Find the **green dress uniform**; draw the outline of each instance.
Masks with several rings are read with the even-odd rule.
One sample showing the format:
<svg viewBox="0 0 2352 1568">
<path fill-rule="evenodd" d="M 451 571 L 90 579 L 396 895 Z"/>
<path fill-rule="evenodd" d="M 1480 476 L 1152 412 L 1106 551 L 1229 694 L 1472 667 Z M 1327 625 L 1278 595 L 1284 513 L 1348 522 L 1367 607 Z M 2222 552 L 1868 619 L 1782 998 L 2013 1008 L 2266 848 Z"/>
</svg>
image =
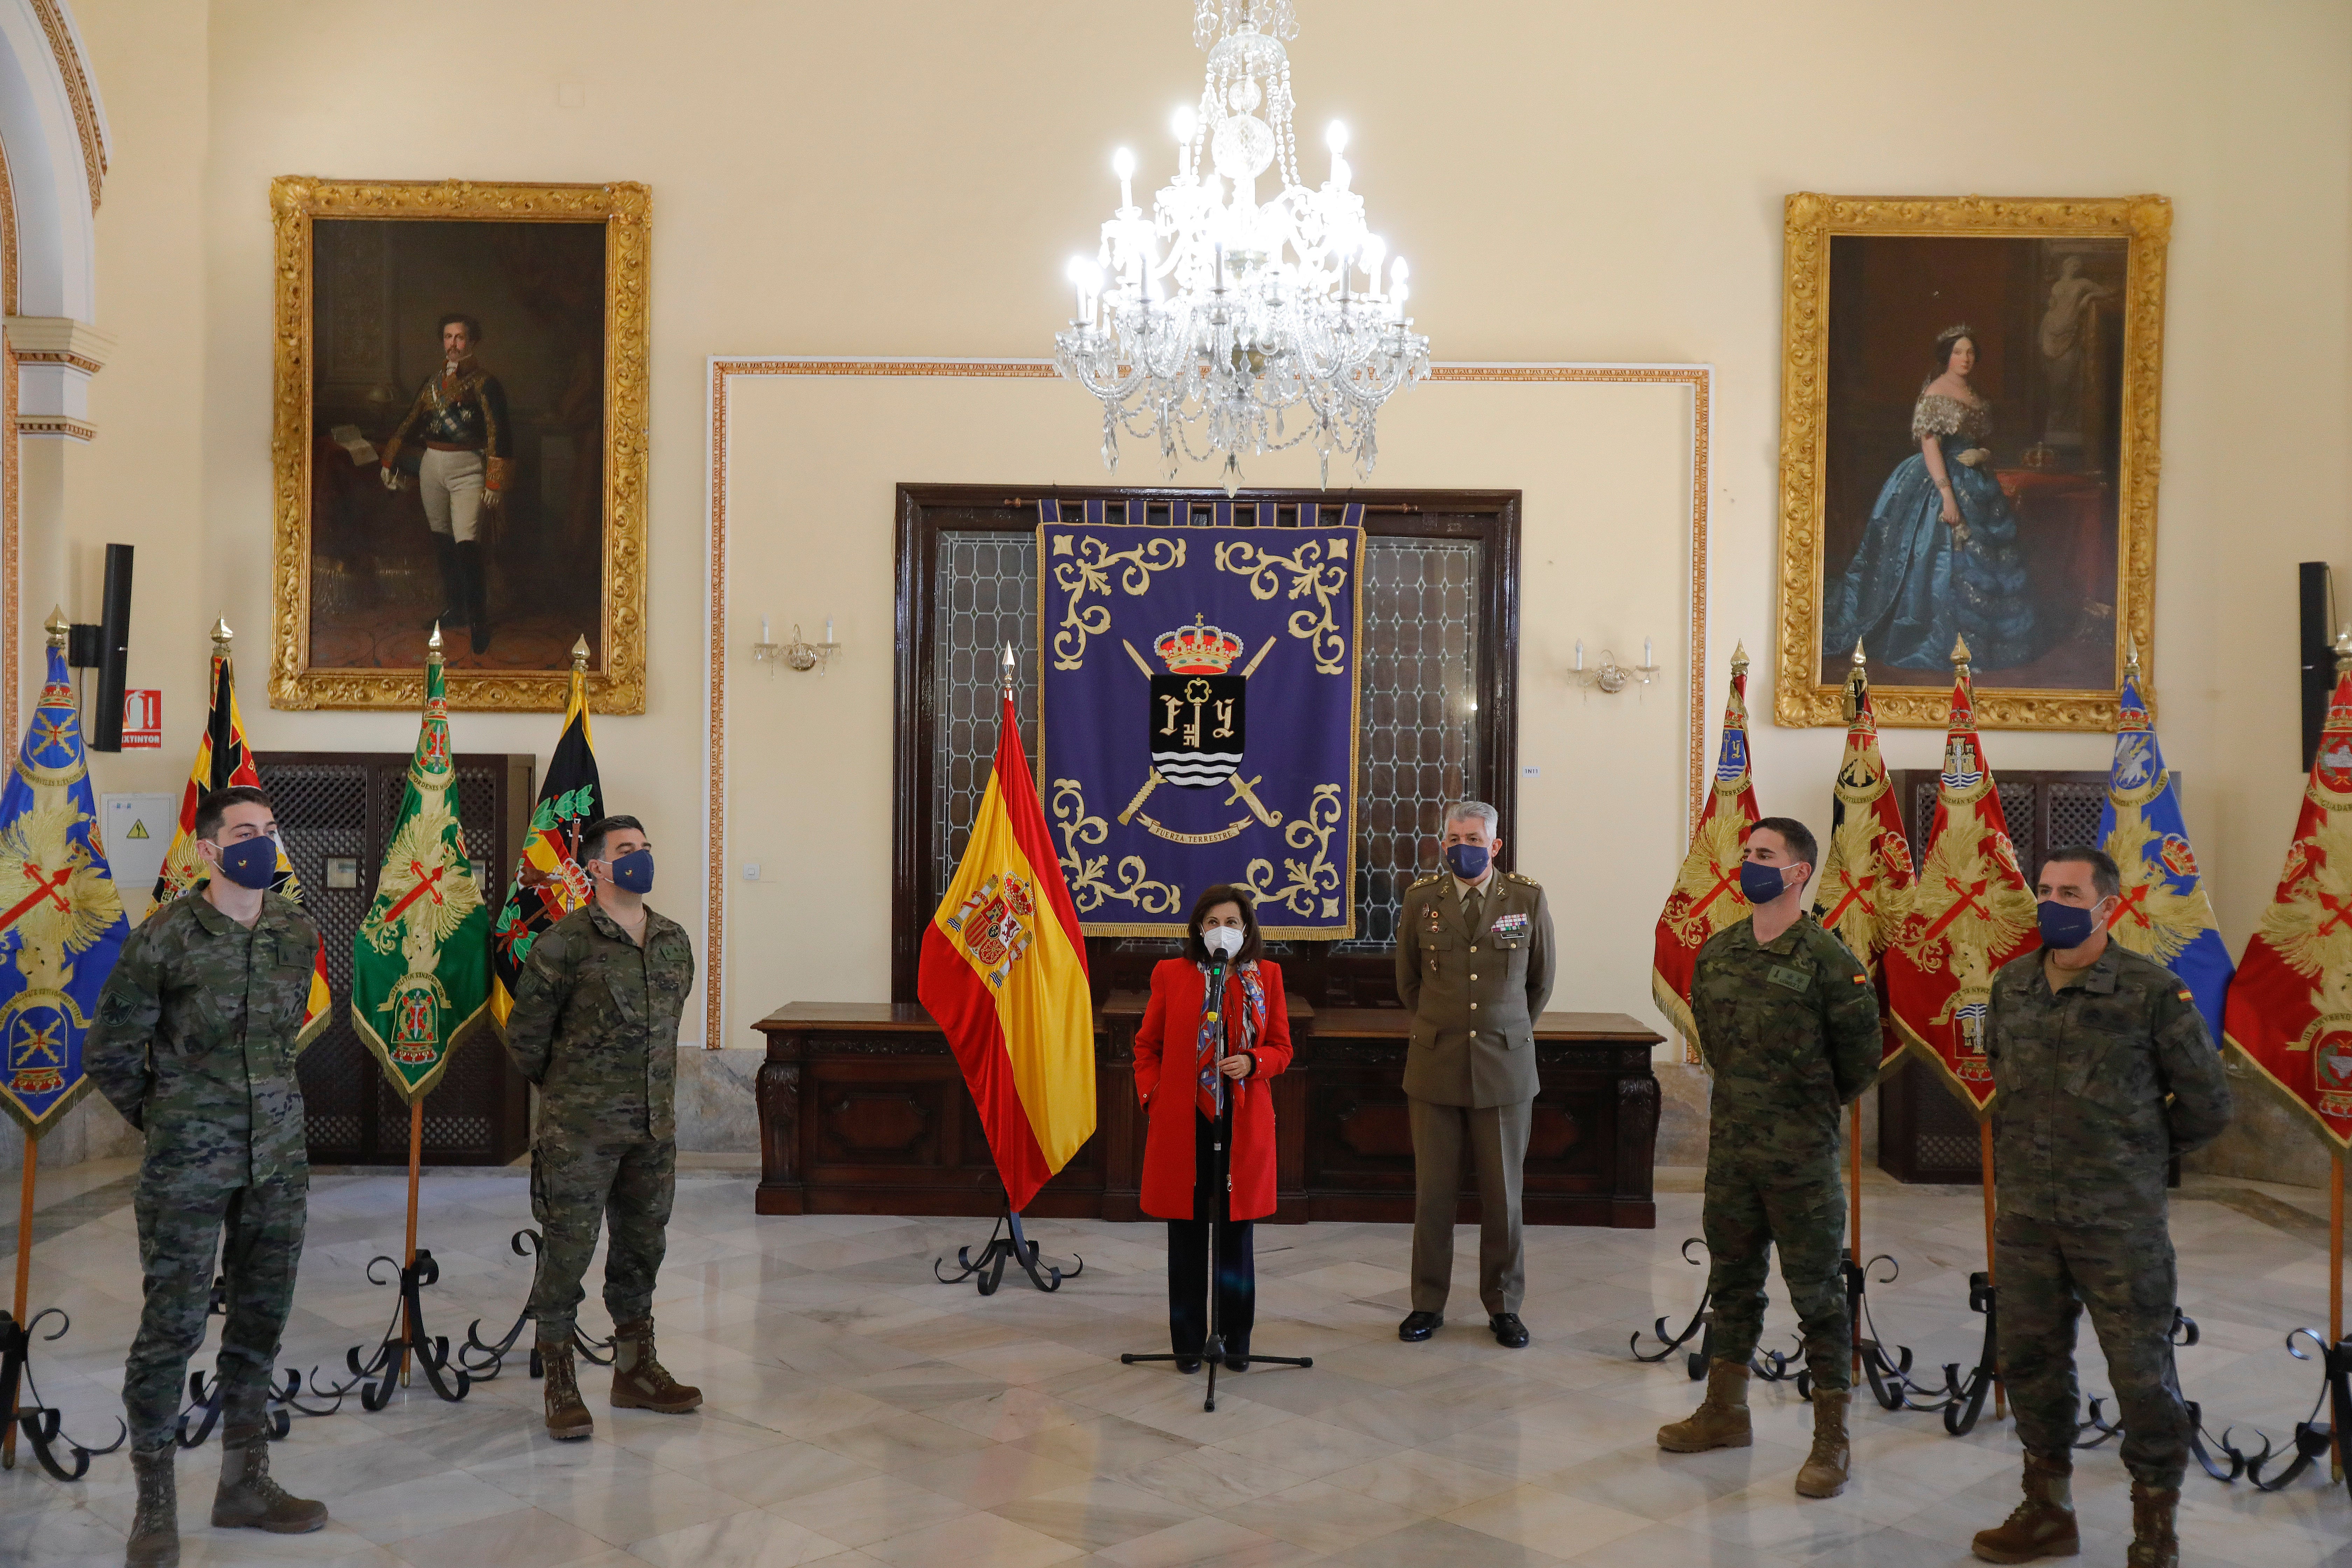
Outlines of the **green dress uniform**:
<svg viewBox="0 0 2352 1568">
<path fill-rule="evenodd" d="M 1404 1078 L 1415 1161 L 1416 1197 L 1411 1298 L 1414 1311 L 1442 1312 L 1449 1294 L 1462 1163 L 1465 1144 L 1475 1164 L 1481 1202 L 1480 1299 L 1488 1315 L 1517 1311 L 1523 1296 L 1522 1171 L 1538 1083 L 1532 1031 L 1554 984 L 1555 953 L 1550 918 L 1541 887 L 1523 875 L 1496 871 L 1478 888 L 1440 872 L 1420 879 L 1407 889 L 1400 914 L 1395 958 L 1397 991 L 1412 1017 Z"/>
<path fill-rule="evenodd" d="M 1992 1062 L 1999 1362 L 2021 1440 L 2030 1454 L 2064 1461 L 2075 1439 L 2078 1395 L 2074 1354 L 2079 1319 L 2087 1306 L 2111 1376 L 2125 1430 L 2120 1457 L 2137 1481 L 2158 1490 L 2178 1489 L 2185 1472 L 2190 1424 L 2175 1377 L 2170 1337 L 2176 1305 L 2176 1261 L 2168 1229 L 2166 1186 L 2169 1159 L 2210 1142 L 2227 1126 L 2232 1100 L 2222 1066 L 2189 987 L 2161 965 L 2111 941 L 2097 961 L 2053 994 L 2039 951 L 2011 961 L 1994 977 L 1987 1053 Z"/>
<path fill-rule="evenodd" d="M 1843 942 L 1807 911 L 1770 942 L 1759 942 L 1750 919 L 1717 931 L 1701 949 L 1694 969 L 1690 1002 L 1712 1084 L 1703 1228 L 1709 1253 L 1714 1358 L 1745 1366 L 1761 1334 L 1770 1248 L 1780 1248 L 1781 1272 L 1802 1330 L 1804 1352 L 1815 1387 L 1833 1391 L 1850 1389 L 1852 1344 L 1840 1268 L 1846 1205 L 1839 1163 L 1841 1110 L 1876 1081 L 1881 1056 L 1880 1012 L 1867 973 Z"/>
<path fill-rule="evenodd" d="M 688 933 L 677 923 L 646 908 L 643 947 L 593 900 L 536 938 L 525 961 L 506 1028 L 506 1048 L 520 1074 L 541 1089 L 531 1180 L 532 1209 L 543 1236 L 530 1309 L 542 1340 L 569 1340 L 602 1220 L 610 1224 L 603 1300 L 616 1325 L 648 1318 L 674 1197 L 676 1162 L 674 1108 L 677 1042 L 684 1005 L 694 982 L 694 959 Z"/>
<path fill-rule="evenodd" d="M 297 1038 L 305 1016 L 320 935 L 299 904 L 268 893 L 250 929 L 218 910 L 198 889 L 166 903 L 130 936 L 100 998 L 83 1053 L 87 1074 L 147 1142 L 133 1198 L 144 1279 L 142 1316 L 126 1363 L 123 1395 L 132 1450 L 151 1454 L 171 1443 L 192 1356 L 205 1338 L 217 1243 L 226 1300 L 216 1373 L 232 1407 L 253 1405 L 266 1395 L 291 1300 L 304 1235 L 309 1173 L 303 1100 L 296 1072 Z"/>
</svg>

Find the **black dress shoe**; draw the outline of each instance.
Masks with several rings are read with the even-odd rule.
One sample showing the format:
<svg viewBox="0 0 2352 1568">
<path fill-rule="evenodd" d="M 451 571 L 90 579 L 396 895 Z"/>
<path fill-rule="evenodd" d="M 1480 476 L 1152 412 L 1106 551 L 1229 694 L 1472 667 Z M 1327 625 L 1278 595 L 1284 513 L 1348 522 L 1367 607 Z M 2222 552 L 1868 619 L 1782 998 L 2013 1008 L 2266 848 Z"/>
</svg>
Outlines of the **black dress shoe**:
<svg viewBox="0 0 2352 1568">
<path fill-rule="evenodd" d="M 1444 1324 L 1442 1312 L 1415 1310 L 1408 1315 L 1400 1324 L 1398 1331 L 1399 1338 L 1405 1342 L 1419 1342 L 1428 1341 L 1436 1330 Z"/>
<path fill-rule="evenodd" d="M 1247 1346 L 1244 1344 L 1229 1349 L 1224 1360 L 1224 1366 L 1229 1371 L 1238 1373 L 1247 1371 L 1249 1364 L 1249 1355 Z"/>
<path fill-rule="evenodd" d="M 1530 1342 L 1529 1332 L 1516 1313 L 1504 1312 L 1493 1314 L 1490 1318 L 1490 1328 L 1498 1344 L 1510 1349 L 1525 1348 Z"/>
<path fill-rule="evenodd" d="M 1202 1359 L 1197 1355 L 1178 1356 L 1174 1363 L 1176 1369 L 1181 1373 L 1188 1374 L 1197 1373 L 1201 1371 L 1203 1363 Z"/>
</svg>

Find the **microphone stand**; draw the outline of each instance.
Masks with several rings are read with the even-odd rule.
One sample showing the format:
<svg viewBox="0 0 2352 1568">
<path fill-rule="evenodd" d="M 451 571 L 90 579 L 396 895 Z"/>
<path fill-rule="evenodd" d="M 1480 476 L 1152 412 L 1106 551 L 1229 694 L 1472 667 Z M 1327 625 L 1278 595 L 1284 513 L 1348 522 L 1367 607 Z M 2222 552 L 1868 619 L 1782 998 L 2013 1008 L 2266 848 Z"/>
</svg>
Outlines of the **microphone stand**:
<svg viewBox="0 0 2352 1568">
<path fill-rule="evenodd" d="M 1215 1411 L 1217 1373 L 1226 1353 L 1219 1265 L 1231 1206 L 1230 1152 L 1234 1111 L 1240 1082 L 1226 1082 L 1219 1097 L 1221 1103 L 1213 1126 L 1208 1206 L 1208 1259 L 1209 1328 L 1202 1356 L 1208 1367 L 1203 1412 Z M 1222 1023 L 1229 961 L 1219 953 L 1210 974 L 1204 1005 L 1210 1010 L 1205 1022 L 1219 1026 L 1214 1036 L 1218 1074 L 1226 1057 L 1226 1034 Z M 1172 1353 L 1121 1353 L 1121 1364 L 1177 1361 L 1182 1358 Z M 1265 1364 L 1311 1367 L 1313 1360 L 1250 1354 L 1249 1361 Z M 1165 1086 L 1168 1077 L 1163 1069 L 1161 1083 Z"/>
</svg>

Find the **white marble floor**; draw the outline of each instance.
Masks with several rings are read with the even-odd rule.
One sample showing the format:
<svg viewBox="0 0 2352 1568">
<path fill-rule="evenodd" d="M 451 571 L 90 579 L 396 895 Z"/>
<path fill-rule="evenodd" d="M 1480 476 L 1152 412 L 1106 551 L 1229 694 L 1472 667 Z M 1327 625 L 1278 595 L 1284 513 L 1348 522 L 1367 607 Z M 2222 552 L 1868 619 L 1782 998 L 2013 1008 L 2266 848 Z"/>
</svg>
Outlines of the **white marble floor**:
<svg viewBox="0 0 2352 1568">
<path fill-rule="evenodd" d="M 217 1442 L 180 1458 L 185 1563 L 725 1568 L 1225 1564 L 1822 1564 L 1919 1565 L 1966 1563 L 1969 1533 L 2002 1518 L 2016 1497 L 2014 1436 L 1990 1414 L 1968 1438 L 1946 1437 L 1935 1417 L 1856 1405 L 1856 1479 L 1839 1499 L 1804 1502 L 1790 1489 L 1809 1426 L 1787 1385 L 1756 1389 L 1757 1446 L 1690 1458 L 1661 1455 L 1651 1434 L 1696 1399 L 1679 1365 L 1633 1363 L 1626 1336 L 1661 1313 L 1685 1313 L 1698 1279 L 1675 1249 L 1697 1226 L 1696 1194 L 1665 1193 L 1656 1231 L 1529 1230 L 1528 1350 L 1504 1352 L 1485 1332 L 1466 1272 L 1454 1299 L 1466 1311 L 1425 1346 L 1401 1345 L 1408 1238 L 1401 1226 L 1260 1226 L 1258 1350 L 1315 1356 L 1311 1371 L 1260 1369 L 1225 1382 L 1215 1414 L 1200 1410 L 1200 1378 L 1118 1363 L 1119 1351 L 1165 1349 L 1162 1238 L 1158 1226 L 1039 1221 L 1045 1247 L 1085 1255 L 1086 1273 L 1052 1297 L 1011 1285 L 992 1300 L 931 1281 L 931 1258 L 986 1235 L 984 1223 L 882 1217 L 755 1218 L 745 1177 L 683 1179 L 657 1310 L 664 1360 L 709 1401 L 695 1416 L 611 1411 L 600 1376 L 583 1378 L 598 1424 L 593 1443 L 552 1445 L 539 1428 L 539 1386 L 517 1368 L 451 1405 L 416 1386 L 382 1411 L 299 1420 L 272 1461 L 290 1489 L 331 1502 L 328 1530 L 290 1539 L 207 1527 Z M 2284 1331 L 2325 1313 L 2325 1238 L 2307 1193 L 2208 1182 L 2175 1206 L 2186 1304 L 2204 1331 L 2180 1366 L 2212 1429 L 2256 1425 L 2281 1439 L 2309 1406 L 2317 1380 L 2280 1349 Z M 110 1436 L 139 1279 L 131 1214 L 98 1186 L 35 1249 L 35 1302 L 68 1310 L 72 1333 L 39 1352 L 40 1388 L 77 1435 Z M 1902 1279 L 1874 1293 L 1880 1326 L 1931 1364 L 1975 1359 L 1964 1277 L 1983 1263 L 1980 1206 L 1973 1190 L 1904 1189 L 1872 1175 L 1867 1240 L 1902 1258 Z M 404 1181 L 377 1175 L 320 1177 L 285 1364 L 331 1373 L 348 1345 L 381 1332 L 393 1296 L 363 1277 L 369 1259 L 400 1243 Z M 530 1275 L 506 1241 L 529 1215 L 525 1182 L 508 1175 L 426 1178 L 421 1237 L 444 1266 L 427 1309 L 437 1331 L 512 1321 Z M 2269 1497 L 2190 1470 L 2182 1515 L 2185 1563 L 2267 1568 L 2352 1563 L 2352 1504 L 2315 1479 Z M 133 1502 L 128 1462 L 119 1453 L 62 1487 L 23 1460 L 0 1480 L 0 1564 L 118 1563 Z M 2111 1445 L 2079 1460 L 2085 1563 L 2121 1563 L 2129 1530 L 2126 1483 Z M 2095 1349 L 2086 1345 L 2085 1387 L 2105 1388 Z M 583 1322 L 605 1327 L 593 1288 Z"/>
</svg>

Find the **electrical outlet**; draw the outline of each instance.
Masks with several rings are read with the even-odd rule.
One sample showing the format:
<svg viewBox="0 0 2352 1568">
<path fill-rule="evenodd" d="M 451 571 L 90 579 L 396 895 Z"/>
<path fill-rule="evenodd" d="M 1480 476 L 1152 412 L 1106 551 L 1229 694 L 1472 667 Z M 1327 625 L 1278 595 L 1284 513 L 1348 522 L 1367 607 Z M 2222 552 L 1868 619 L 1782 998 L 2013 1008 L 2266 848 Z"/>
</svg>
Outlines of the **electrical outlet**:
<svg viewBox="0 0 2352 1568">
<path fill-rule="evenodd" d="M 756 881 L 761 879 L 761 871 L 760 862 L 745 862 L 743 868 L 743 879 L 748 881 Z"/>
</svg>

